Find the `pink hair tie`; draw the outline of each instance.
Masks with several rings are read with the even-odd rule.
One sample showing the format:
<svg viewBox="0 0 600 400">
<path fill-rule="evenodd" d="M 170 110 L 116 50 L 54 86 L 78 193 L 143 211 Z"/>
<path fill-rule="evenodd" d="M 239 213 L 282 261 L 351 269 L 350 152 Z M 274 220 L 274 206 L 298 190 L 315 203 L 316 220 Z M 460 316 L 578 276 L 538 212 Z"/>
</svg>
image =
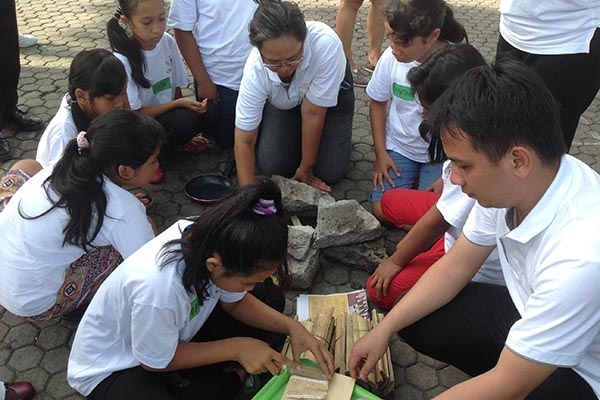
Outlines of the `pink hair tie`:
<svg viewBox="0 0 600 400">
<path fill-rule="evenodd" d="M 78 150 L 79 154 L 82 154 L 82 150 L 85 149 L 89 149 L 90 145 L 89 141 L 87 140 L 85 136 L 88 133 L 85 131 L 80 131 L 77 136 L 76 140 L 77 142 Z"/>
<path fill-rule="evenodd" d="M 262 215 L 273 215 L 277 213 L 277 208 L 275 204 L 274 200 L 260 199 L 260 197 L 254 205 L 253 204 L 252 210 L 255 214 Z"/>
</svg>

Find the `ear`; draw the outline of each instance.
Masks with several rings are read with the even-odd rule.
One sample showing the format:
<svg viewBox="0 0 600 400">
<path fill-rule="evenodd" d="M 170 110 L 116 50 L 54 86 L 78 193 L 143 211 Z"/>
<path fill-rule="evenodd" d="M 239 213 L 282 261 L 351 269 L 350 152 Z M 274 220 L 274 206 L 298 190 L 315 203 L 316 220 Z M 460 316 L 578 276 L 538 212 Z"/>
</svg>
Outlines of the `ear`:
<svg viewBox="0 0 600 400">
<path fill-rule="evenodd" d="M 78 89 L 75 89 L 75 101 L 79 104 L 86 104 L 86 106 L 89 102 L 89 97 L 87 91 L 84 90 L 80 88 L 76 88 Z"/>
<path fill-rule="evenodd" d="M 216 253 L 213 253 L 206 261 L 206 266 L 207 270 L 211 273 L 213 273 L 223 268 L 222 263 L 221 257 Z"/>
<path fill-rule="evenodd" d="M 136 173 L 135 169 L 129 166 L 122 165 L 118 165 L 117 170 L 117 175 L 122 179 L 126 181 L 127 181 L 135 177 Z"/>
<path fill-rule="evenodd" d="M 426 42 L 429 43 L 433 43 L 439 39 L 441 33 L 441 29 L 439 28 L 437 28 L 432 31 L 432 33 L 426 38 Z"/>
<path fill-rule="evenodd" d="M 510 157 L 511 167 L 515 175 L 516 176 L 522 179 L 528 177 L 531 171 L 533 164 L 533 158 L 534 156 L 532 152 L 529 148 L 522 146 L 514 146 L 510 151 Z"/>
<path fill-rule="evenodd" d="M 119 21 L 121 26 L 121 23 L 126 25 L 130 27 L 131 26 L 131 22 L 130 19 L 126 16 L 122 14 Z"/>
</svg>

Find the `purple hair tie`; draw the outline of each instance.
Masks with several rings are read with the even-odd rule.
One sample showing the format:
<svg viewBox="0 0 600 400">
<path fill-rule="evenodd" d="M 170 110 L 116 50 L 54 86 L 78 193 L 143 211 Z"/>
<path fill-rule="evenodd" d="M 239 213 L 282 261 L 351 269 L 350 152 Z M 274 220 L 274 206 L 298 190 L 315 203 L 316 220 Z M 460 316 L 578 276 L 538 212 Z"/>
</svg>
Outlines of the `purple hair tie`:
<svg viewBox="0 0 600 400">
<path fill-rule="evenodd" d="M 254 205 L 253 204 L 252 210 L 255 214 L 262 215 L 273 215 L 277 213 L 277 208 L 275 204 L 274 200 L 260 199 L 260 197 Z"/>
<path fill-rule="evenodd" d="M 77 136 L 76 139 L 79 154 L 82 154 L 82 150 L 85 149 L 89 149 L 90 145 L 89 141 L 85 137 L 87 133 L 86 131 L 80 131 Z"/>
</svg>

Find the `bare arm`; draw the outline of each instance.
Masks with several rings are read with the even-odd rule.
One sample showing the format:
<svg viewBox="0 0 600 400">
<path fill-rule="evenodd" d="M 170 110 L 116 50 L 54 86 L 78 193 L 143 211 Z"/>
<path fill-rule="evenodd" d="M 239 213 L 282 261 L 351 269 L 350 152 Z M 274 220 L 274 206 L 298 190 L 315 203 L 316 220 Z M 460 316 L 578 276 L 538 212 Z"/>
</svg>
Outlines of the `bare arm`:
<svg viewBox="0 0 600 400">
<path fill-rule="evenodd" d="M 385 351 L 392 336 L 398 331 L 428 315 L 446 304 L 456 296 L 469 282 L 494 248 L 476 245 L 461 235 L 456 243 L 449 252 L 432 266 L 413 287 L 374 329 L 356 343 L 353 348 L 349 364 L 351 373 L 353 377 L 359 376 L 366 381 L 368 374 Z"/>
<path fill-rule="evenodd" d="M 491 370 L 483 374 L 461 383 L 451 388 L 434 399 L 441 400 L 450 400 L 454 399 L 467 400 L 473 399 L 504 400 L 523 399 L 555 371 L 557 367 L 528 360 L 514 353 L 509 349 L 505 347 L 502 352 L 496 366 Z"/>
<path fill-rule="evenodd" d="M 316 162 L 320 144 L 327 108 L 314 105 L 306 98 L 302 102 L 301 108 L 302 122 L 302 155 L 301 162 L 293 178 L 297 180 L 308 184 L 324 192 L 328 192 L 332 189 L 320 179 L 313 175 L 313 168 Z"/>
<path fill-rule="evenodd" d="M 388 153 L 386 148 L 385 133 L 387 114 L 387 102 L 381 102 L 370 99 L 370 116 L 371 128 L 376 158 L 373 175 L 373 187 L 378 188 L 385 189 L 384 180 L 393 187 L 395 186 L 389 174 L 388 170 L 391 168 L 398 177 L 400 172 Z"/>
<path fill-rule="evenodd" d="M 175 29 L 175 39 L 182 54 L 191 72 L 198 84 L 198 93 L 200 98 L 207 98 L 211 101 L 218 101 L 218 93 L 216 87 L 210 78 L 203 63 L 201 55 L 192 32 Z"/>
<path fill-rule="evenodd" d="M 258 132 L 258 128 L 251 131 L 245 131 L 235 127 L 234 153 L 237 173 L 237 177 L 239 185 L 243 185 L 253 182 L 255 178 L 255 148 Z"/>
<path fill-rule="evenodd" d="M 414 257 L 430 248 L 447 230 L 451 226 L 445 221 L 435 204 L 414 226 L 402 240 L 396 245 L 396 250 L 390 257 L 383 261 L 379 265 L 372 275 L 371 285 L 376 288 L 378 298 L 387 296 L 389 285 L 394 276 L 400 272 Z"/>
</svg>

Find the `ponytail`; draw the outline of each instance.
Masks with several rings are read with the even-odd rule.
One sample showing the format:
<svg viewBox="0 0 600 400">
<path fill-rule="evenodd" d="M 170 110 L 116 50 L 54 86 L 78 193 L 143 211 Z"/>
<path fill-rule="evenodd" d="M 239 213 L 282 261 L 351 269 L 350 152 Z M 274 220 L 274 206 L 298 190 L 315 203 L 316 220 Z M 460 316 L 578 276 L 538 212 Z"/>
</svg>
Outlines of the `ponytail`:
<svg viewBox="0 0 600 400">
<path fill-rule="evenodd" d="M 77 139 L 71 140 L 66 147 L 62 156 L 55 166 L 52 173 L 44 183 L 46 194 L 52 203 L 52 207 L 40 215 L 33 217 L 22 216 L 27 219 L 39 218 L 57 208 L 65 208 L 69 216 L 69 220 L 63 230 L 64 236 L 63 245 L 69 244 L 80 247 L 86 252 L 101 230 L 106 215 L 107 199 L 104 189 L 105 173 L 115 173 L 121 164 L 136 169 L 143 165 L 160 146 L 164 131 L 160 124 L 150 117 L 125 110 L 113 110 L 99 116 L 93 120 L 87 133 L 78 135 L 80 144 Z M 81 146 L 82 136 L 86 142 L 85 146 Z"/>
<path fill-rule="evenodd" d="M 443 40 L 455 43 L 461 43 L 464 39 L 468 44 L 468 36 L 466 30 L 463 25 L 458 22 L 454 17 L 454 13 L 452 9 L 446 4 L 445 11 L 445 15 L 441 29 L 440 39 Z"/>
<path fill-rule="evenodd" d="M 235 189 L 219 203 L 206 209 L 184 233 L 181 239 L 168 242 L 161 251 L 161 267 L 178 260 L 183 260 L 185 264 L 182 280 L 187 291 L 195 291 L 201 304 L 207 295 L 207 288 L 210 278 L 205 261 L 214 253 L 219 254 L 227 273 L 236 276 L 249 276 L 264 270 L 263 262 L 280 261 L 281 265 L 277 273 L 281 282 L 287 278 L 287 246 L 288 238 L 287 223 L 283 217 L 281 194 L 277 185 L 269 179 L 259 177 L 256 182 Z"/>
<path fill-rule="evenodd" d="M 132 78 L 136 84 L 144 88 L 151 88 L 150 83 L 144 74 L 147 67 L 145 58 L 141 46 L 137 40 L 130 35 L 122 25 L 121 18 L 123 15 L 131 19 L 132 10 L 136 5 L 136 0 L 119 0 L 119 9 L 110 19 L 107 23 L 107 33 L 110 46 L 113 51 L 124 55 L 128 59 L 132 72 Z"/>
<path fill-rule="evenodd" d="M 460 42 L 467 39 L 467 34 L 465 28 L 454 18 L 454 14 L 451 8 L 442 0 L 388 0 L 383 9 L 384 17 L 394 32 L 394 36 L 405 43 L 409 43 L 414 37 L 419 36 L 428 37 L 435 29 L 440 28 L 440 39 L 453 42 Z"/>
</svg>

